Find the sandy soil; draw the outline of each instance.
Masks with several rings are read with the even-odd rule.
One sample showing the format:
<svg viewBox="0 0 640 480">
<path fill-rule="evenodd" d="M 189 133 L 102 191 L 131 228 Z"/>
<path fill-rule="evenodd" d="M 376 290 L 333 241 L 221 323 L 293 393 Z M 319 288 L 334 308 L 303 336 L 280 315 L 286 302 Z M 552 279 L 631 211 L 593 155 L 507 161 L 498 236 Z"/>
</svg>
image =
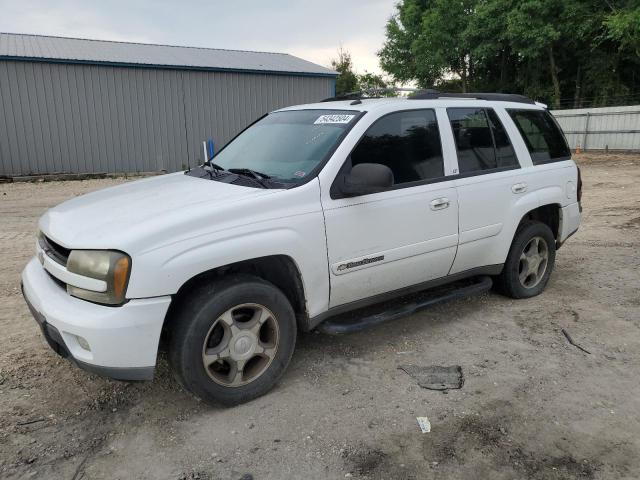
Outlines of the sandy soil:
<svg viewBox="0 0 640 480">
<path fill-rule="evenodd" d="M 134 384 L 114 382 L 85 373 L 59 358 L 46 346 L 19 293 L 19 273 L 33 252 L 36 219 L 48 208 L 68 198 L 124 180 L 98 180 L 56 183 L 0 184 L 0 478 L 239 479 L 249 473 L 256 479 L 310 478 L 431 479 L 589 479 L 640 478 L 640 196 L 640 157 L 626 155 L 592 156 L 578 156 L 584 175 L 584 225 L 559 252 L 556 269 L 546 292 L 537 298 L 517 302 L 494 294 L 457 301 L 362 333 L 337 338 L 315 333 L 301 336 L 290 368 L 275 391 L 251 403 L 231 409 L 209 408 L 178 388 L 162 358 L 155 382 Z M 397 365 L 409 363 L 420 365 L 462 365 L 466 381 L 462 389 L 443 393 L 419 388 Z M 565 327 L 590 355 L 568 344 L 560 330 Z M 432 433 L 421 434 L 415 417 L 429 416 Z"/>
</svg>

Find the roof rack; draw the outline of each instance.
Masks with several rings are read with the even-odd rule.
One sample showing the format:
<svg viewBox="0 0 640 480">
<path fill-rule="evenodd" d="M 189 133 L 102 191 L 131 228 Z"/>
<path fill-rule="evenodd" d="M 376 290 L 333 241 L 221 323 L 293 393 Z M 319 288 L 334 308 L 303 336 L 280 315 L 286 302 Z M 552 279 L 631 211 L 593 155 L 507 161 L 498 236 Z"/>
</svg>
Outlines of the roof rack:
<svg viewBox="0 0 640 480">
<path fill-rule="evenodd" d="M 397 88 L 388 88 L 372 89 L 350 92 L 337 96 L 324 99 L 322 102 L 344 101 L 351 100 L 358 101 L 366 99 L 381 98 L 380 94 L 390 92 L 411 92 L 407 99 L 413 100 L 436 99 L 446 98 L 457 99 L 469 99 L 523 103 L 535 105 L 535 101 L 525 96 L 517 94 L 495 93 L 461 93 L 443 92 L 433 89 Z"/>
<path fill-rule="evenodd" d="M 347 100 L 358 100 L 363 99 L 362 92 L 358 91 L 353 91 L 355 92 L 350 92 L 340 95 L 323 99 L 321 102 L 346 101 Z M 366 97 L 369 98 L 371 97 Z"/>
<path fill-rule="evenodd" d="M 322 102 L 344 101 L 349 100 L 362 100 L 367 99 L 386 98 L 381 96 L 382 93 L 395 92 L 423 92 L 424 90 L 415 88 L 397 87 L 387 87 L 383 88 L 373 88 L 364 90 L 349 92 L 341 95 L 328 98 L 321 101 Z"/>
<path fill-rule="evenodd" d="M 535 101 L 525 96 L 517 94 L 495 93 L 459 93 L 441 92 L 431 89 L 418 91 L 407 98 L 416 100 L 423 99 L 438 99 L 442 98 L 463 99 L 472 99 L 494 101 L 500 101 L 531 104 L 535 106 Z"/>
</svg>

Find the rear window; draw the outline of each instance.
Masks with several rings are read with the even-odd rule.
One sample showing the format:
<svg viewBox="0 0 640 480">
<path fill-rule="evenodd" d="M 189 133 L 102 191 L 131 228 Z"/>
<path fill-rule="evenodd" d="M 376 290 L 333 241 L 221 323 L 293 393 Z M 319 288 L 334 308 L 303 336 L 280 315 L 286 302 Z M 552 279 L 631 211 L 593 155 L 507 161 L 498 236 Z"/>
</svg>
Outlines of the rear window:
<svg viewBox="0 0 640 480">
<path fill-rule="evenodd" d="M 530 153 L 534 165 L 542 164 L 557 161 L 567 160 L 571 158 L 571 154 L 565 138 L 557 123 L 548 111 L 528 110 L 517 110 L 509 109 L 508 112 L 521 134 Z"/>
</svg>

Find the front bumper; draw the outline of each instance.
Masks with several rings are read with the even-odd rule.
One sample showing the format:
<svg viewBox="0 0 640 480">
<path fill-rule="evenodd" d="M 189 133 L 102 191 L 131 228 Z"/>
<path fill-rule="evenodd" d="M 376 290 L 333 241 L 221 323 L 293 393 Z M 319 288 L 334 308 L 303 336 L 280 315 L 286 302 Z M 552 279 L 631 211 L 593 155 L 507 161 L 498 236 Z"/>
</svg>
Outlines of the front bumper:
<svg viewBox="0 0 640 480">
<path fill-rule="evenodd" d="M 23 294 L 30 310 L 39 324 L 48 343 L 57 353 L 70 359 L 83 369 L 105 376 L 121 380 L 147 380 L 153 378 L 160 335 L 165 316 L 171 301 L 168 296 L 145 299 L 136 299 L 118 307 L 103 306 L 72 297 L 51 278 L 34 257 L 27 265 L 22 274 L 22 284 Z M 91 349 L 82 348 L 82 338 Z"/>
</svg>

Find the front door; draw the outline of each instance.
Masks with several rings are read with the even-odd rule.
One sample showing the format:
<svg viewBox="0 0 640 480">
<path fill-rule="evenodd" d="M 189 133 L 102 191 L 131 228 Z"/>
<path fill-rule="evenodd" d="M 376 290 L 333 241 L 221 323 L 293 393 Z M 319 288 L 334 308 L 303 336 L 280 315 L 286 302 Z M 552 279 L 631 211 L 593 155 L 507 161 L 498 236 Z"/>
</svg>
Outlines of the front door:
<svg viewBox="0 0 640 480">
<path fill-rule="evenodd" d="M 342 171 L 347 172 L 358 163 L 379 163 L 388 166 L 394 174 L 394 186 L 386 191 L 357 197 L 341 198 L 332 191 L 331 197 L 323 196 L 323 202 L 326 228 L 331 291 L 330 296 L 330 308 L 424 282 L 447 275 L 455 257 L 458 240 L 458 199 L 453 180 L 446 180 L 439 130 L 434 110 L 427 109 L 392 113 L 382 117 L 370 126 L 348 158 Z"/>
</svg>

